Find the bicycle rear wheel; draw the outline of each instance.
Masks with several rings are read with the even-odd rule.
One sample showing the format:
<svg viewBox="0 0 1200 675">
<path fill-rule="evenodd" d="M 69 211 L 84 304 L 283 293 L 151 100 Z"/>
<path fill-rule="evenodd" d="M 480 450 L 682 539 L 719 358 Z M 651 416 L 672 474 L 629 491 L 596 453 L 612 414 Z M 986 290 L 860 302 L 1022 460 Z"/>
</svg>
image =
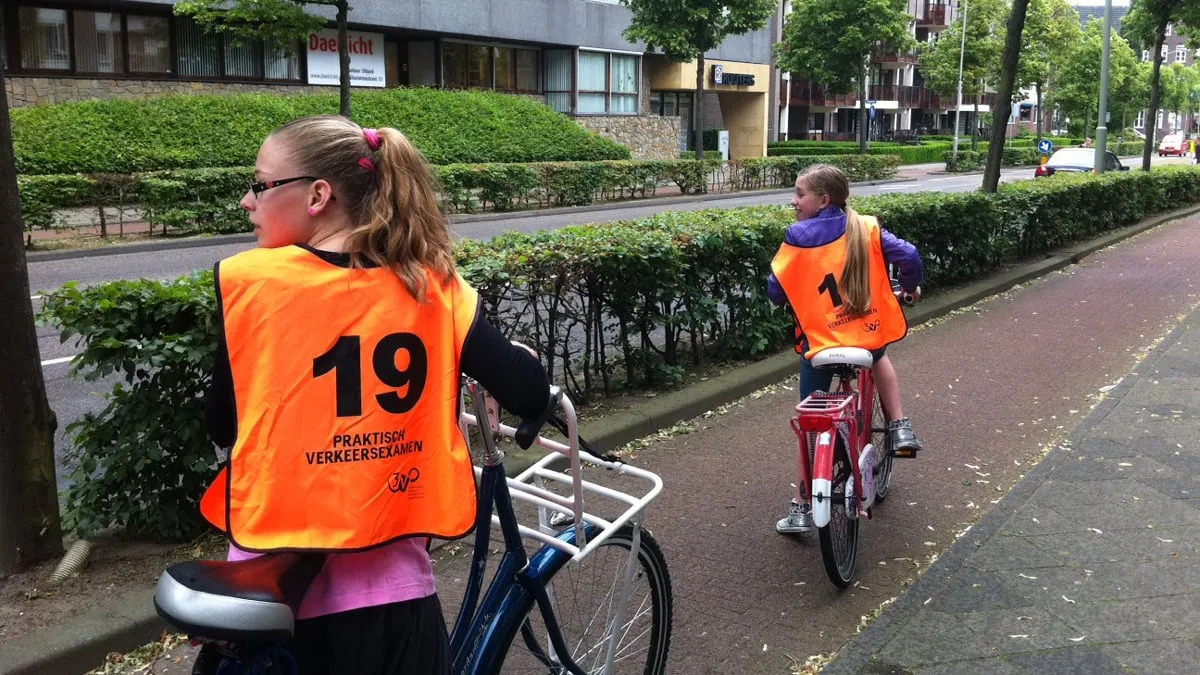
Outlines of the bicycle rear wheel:
<svg viewBox="0 0 1200 675">
<path fill-rule="evenodd" d="M 665 672 L 669 648 L 673 608 L 671 585 L 665 559 L 659 546 L 647 530 L 642 529 L 638 556 L 629 601 L 625 608 L 612 671 L 605 670 L 609 642 L 604 636 L 616 613 L 630 551 L 633 544 L 633 530 L 627 526 L 616 533 L 587 558 L 577 563 L 563 557 L 564 564 L 553 573 L 547 586 L 562 635 L 575 663 L 589 675 L 637 674 L 658 675 Z M 500 673 L 542 673 L 560 675 L 568 672 L 554 652 L 545 623 L 536 603 L 531 602 L 523 619 L 515 625 Z"/>
<path fill-rule="evenodd" d="M 855 509 L 852 487 L 850 491 L 852 503 L 847 507 L 847 487 L 853 485 L 853 468 L 841 434 L 835 433 L 831 495 L 830 522 L 824 527 L 818 528 L 823 561 L 828 576 L 835 585 L 842 588 L 850 586 L 856 571 L 858 548 L 858 519 L 856 514 L 852 515 L 848 509 Z"/>
</svg>

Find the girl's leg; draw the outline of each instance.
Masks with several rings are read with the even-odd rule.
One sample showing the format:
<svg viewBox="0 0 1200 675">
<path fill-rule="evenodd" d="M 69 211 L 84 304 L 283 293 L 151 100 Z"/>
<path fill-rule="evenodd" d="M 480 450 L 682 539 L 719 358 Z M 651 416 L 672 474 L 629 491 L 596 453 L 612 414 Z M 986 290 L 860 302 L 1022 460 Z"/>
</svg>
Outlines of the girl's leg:
<svg viewBox="0 0 1200 675">
<path fill-rule="evenodd" d="M 898 379 L 893 365 L 889 356 L 885 354 L 877 360 L 872 369 L 875 384 L 888 421 L 900 419 L 904 417 L 901 403 Z"/>
<path fill-rule="evenodd" d="M 803 534 L 812 531 L 812 523 L 808 501 L 806 485 L 807 476 L 802 475 L 803 470 L 799 457 L 797 457 L 796 474 L 796 494 L 789 504 L 788 515 L 776 522 L 776 531 L 781 534 Z M 828 391 L 832 383 L 833 372 L 829 370 L 819 370 L 813 367 L 809 360 L 802 358 L 800 372 L 800 401 L 817 391 Z M 807 344 L 803 347 L 807 351 Z"/>
</svg>

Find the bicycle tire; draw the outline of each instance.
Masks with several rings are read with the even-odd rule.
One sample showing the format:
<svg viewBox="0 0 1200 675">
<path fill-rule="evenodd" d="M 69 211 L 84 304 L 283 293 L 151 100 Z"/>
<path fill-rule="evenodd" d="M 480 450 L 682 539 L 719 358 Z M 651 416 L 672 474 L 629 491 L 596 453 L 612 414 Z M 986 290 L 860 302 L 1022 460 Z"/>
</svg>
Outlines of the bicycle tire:
<svg viewBox="0 0 1200 675">
<path fill-rule="evenodd" d="M 673 615 L 673 600 L 670 576 L 662 550 L 649 531 L 642 528 L 637 572 L 634 581 L 635 590 L 643 579 L 648 587 L 650 597 L 648 640 L 645 665 L 638 669 L 639 661 L 620 667 L 621 662 L 630 657 L 625 655 L 614 662 L 614 673 L 604 672 L 605 652 L 596 646 L 579 653 L 591 628 L 601 623 L 600 632 L 608 623 L 607 618 L 600 623 L 593 614 L 590 621 L 583 617 L 584 634 L 580 636 L 568 631 L 576 626 L 563 611 L 563 594 L 553 582 L 565 580 L 564 574 L 596 562 L 599 567 L 606 553 L 615 552 L 620 563 L 615 570 L 609 570 L 607 575 L 614 580 L 613 593 L 624 569 L 633 541 L 633 529 L 627 525 L 603 543 L 589 557 L 578 563 L 572 563 L 565 555 L 551 574 L 547 585 L 556 601 L 555 613 L 565 642 L 576 647 L 572 657 L 583 670 L 591 675 L 622 673 L 638 673 L 642 675 L 660 675 L 665 672 L 669 650 Z M 545 662 L 552 651 L 537 604 L 531 599 L 515 613 L 522 619 L 510 621 L 512 629 L 505 637 L 509 646 L 496 673 L 546 673 L 550 675 L 562 675 L 568 672 L 563 666 Z M 540 633 L 538 644 L 542 654 L 536 654 L 529 648 L 521 629 L 528 621 L 534 633 Z M 631 594 L 628 612 L 636 612 L 632 619 L 626 614 L 626 633 L 646 612 L 633 605 L 638 604 L 636 594 Z M 618 655 L 627 649 L 623 642 L 618 642 Z M 513 662 L 514 651 L 519 658 Z M 576 597 L 575 608 L 580 608 Z"/>
<path fill-rule="evenodd" d="M 875 504 L 880 504 L 887 498 L 891 486 L 894 457 L 889 446 L 889 436 L 887 432 L 887 419 L 877 392 L 876 392 L 873 411 L 871 442 L 874 448 L 877 460 L 875 471 Z"/>
<path fill-rule="evenodd" d="M 831 495 L 830 521 L 826 526 L 818 528 L 818 532 L 824 566 L 829 579 L 841 589 L 850 585 L 856 573 L 858 549 L 858 518 L 849 516 L 846 507 L 846 486 L 853 483 L 852 466 L 841 434 L 834 434 L 835 439 Z"/>
</svg>

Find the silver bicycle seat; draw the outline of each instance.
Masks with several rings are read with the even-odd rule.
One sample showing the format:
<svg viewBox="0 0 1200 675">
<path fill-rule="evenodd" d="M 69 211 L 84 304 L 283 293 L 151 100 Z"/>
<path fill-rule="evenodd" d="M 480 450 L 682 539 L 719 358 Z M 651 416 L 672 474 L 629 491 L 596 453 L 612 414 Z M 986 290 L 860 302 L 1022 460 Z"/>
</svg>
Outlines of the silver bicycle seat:
<svg viewBox="0 0 1200 675">
<path fill-rule="evenodd" d="M 811 360 L 812 367 L 820 369 L 849 366 L 863 368 L 869 368 L 875 363 L 870 351 L 861 348 L 847 347 L 836 347 L 823 350 L 814 355 Z"/>
<path fill-rule="evenodd" d="M 158 614 L 175 627 L 193 636 L 235 642 L 278 643 L 292 636 L 299 605 L 310 584 L 323 567 L 326 556 L 318 554 L 279 553 L 236 562 L 216 561 L 191 561 L 172 565 L 161 575 L 156 589 L 155 606 Z"/>
</svg>

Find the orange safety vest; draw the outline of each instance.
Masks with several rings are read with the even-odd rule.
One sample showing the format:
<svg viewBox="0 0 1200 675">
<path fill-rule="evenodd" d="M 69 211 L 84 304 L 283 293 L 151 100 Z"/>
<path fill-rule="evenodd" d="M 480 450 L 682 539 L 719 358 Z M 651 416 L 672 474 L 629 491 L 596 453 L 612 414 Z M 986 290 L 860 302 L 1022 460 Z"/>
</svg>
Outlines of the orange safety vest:
<svg viewBox="0 0 1200 675">
<path fill-rule="evenodd" d="M 891 288 L 882 249 L 880 226 L 875 218 L 859 215 L 868 230 L 870 251 L 869 270 L 871 289 L 871 304 L 865 316 L 851 316 L 844 308 L 838 283 L 845 263 L 847 246 L 846 235 L 822 246 L 804 248 L 783 243 L 772 262 L 772 270 L 784 291 L 796 317 L 796 352 L 802 352 L 802 337 L 807 336 L 809 348 L 805 355 L 806 359 L 827 348 L 846 346 L 875 350 L 902 339 L 907 333 L 907 321 Z"/>
<path fill-rule="evenodd" d="M 417 302 L 392 270 L 347 268 L 326 261 L 304 247 L 287 247 L 247 251 L 217 263 L 216 282 L 235 393 L 237 436 L 226 466 L 202 498 L 201 514 L 242 549 L 259 552 L 285 550 L 347 551 L 368 549 L 403 537 L 424 536 L 453 539 L 471 532 L 476 517 L 476 488 L 471 457 L 458 423 L 461 350 L 477 314 L 478 294 L 457 275 L 447 283 L 429 273 L 425 303 Z"/>
</svg>

